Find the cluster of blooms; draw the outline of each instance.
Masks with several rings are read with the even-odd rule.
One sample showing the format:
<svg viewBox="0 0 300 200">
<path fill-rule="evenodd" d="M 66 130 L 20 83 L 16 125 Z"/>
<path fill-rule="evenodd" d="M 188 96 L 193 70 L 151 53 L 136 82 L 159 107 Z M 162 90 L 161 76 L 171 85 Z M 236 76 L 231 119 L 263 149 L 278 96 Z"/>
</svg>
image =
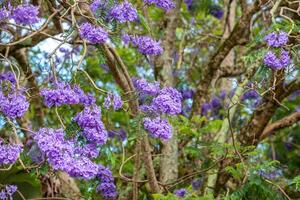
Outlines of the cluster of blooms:
<svg viewBox="0 0 300 200">
<path fill-rule="evenodd" d="M 97 169 L 97 165 L 90 160 L 89 155 L 95 156 L 94 154 L 88 154 L 85 152 L 94 151 L 92 145 L 91 148 L 87 147 L 87 149 L 78 148 L 78 146 L 75 141 L 69 140 L 64 140 L 64 133 L 62 129 L 57 130 L 45 128 L 41 128 L 38 132 L 35 133 L 33 137 L 38 146 L 42 153 L 46 156 L 49 163 L 55 170 L 61 170 L 67 172 L 70 176 L 75 177 L 79 177 L 85 179 L 89 179 L 93 178 L 97 175 L 98 171 Z"/>
<path fill-rule="evenodd" d="M 110 170 L 107 168 L 101 165 L 98 165 L 98 171 L 97 178 L 99 178 L 101 183 L 96 187 L 97 192 L 99 192 L 104 199 L 112 200 L 117 198 L 118 194 L 116 190 L 116 187 L 114 183 L 114 178 Z"/>
<path fill-rule="evenodd" d="M 190 10 L 194 7 L 193 6 L 194 1 L 192 0 L 184 0 L 184 2 L 186 5 L 189 11 Z"/>
<path fill-rule="evenodd" d="M 6 145 L 2 143 L 4 142 L 0 140 L 0 165 L 3 165 L 14 164 L 18 158 L 19 158 L 20 154 L 23 150 L 22 146 L 18 144 L 10 144 Z"/>
<path fill-rule="evenodd" d="M 8 81 L 1 85 L 0 92 L 0 112 L 1 112 L 8 117 L 13 119 L 18 117 L 22 117 L 28 109 L 29 108 L 29 104 L 27 100 L 25 95 L 24 95 L 22 90 L 16 88 L 15 83 L 16 85 L 16 80 L 14 74 L 10 72 L 5 72 L 0 74 L 0 84 L 4 81 Z M 7 82 L 11 83 L 10 87 L 9 88 Z"/>
<path fill-rule="evenodd" d="M 124 2 L 120 4 L 113 7 L 110 12 L 110 17 L 116 20 L 121 23 L 124 23 L 130 21 L 134 21 L 138 19 L 137 11 L 132 5 L 132 4 L 125 0 Z"/>
<path fill-rule="evenodd" d="M 66 105 L 72 105 L 81 103 L 82 104 L 87 106 L 95 103 L 95 99 L 92 94 L 84 94 L 84 92 L 77 86 L 76 85 L 72 87 L 72 86 L 66 83 L 61 82 L 56 84 L 55 83 L 55 87 L 56 88 L 52 89 L 45 88 L 41 90 L 40 94 L 44 99 L 44 104 L 48 107 Z"/>
<path fill-rule="evenodd" d="M 185 189 L 183 187 L 182 189 L 178 189 L 174 191 L 174 193 L 177 197 L 182 198 L 184 198 L 188 193 L 189 192 Z"/>
<path fill-rule="evenodd" d="M 91 11 L 94 13 L 96 13 L 99 7 L 101 7 L 103 4 L 102 0 L 94 0 L 90 6 Z"/>
<path fill-rule="evenodd" d="M 199 190 L 203 183 L 202 179 L 196 179 L 192 181 L 192 186 L 193 190 L 196 190 L 194 191 Z"/>
<path fill-rule="evenodd" d="M 89 142 L 95 143 L 100 145 L 105 144 L 107 140 L 108 134 L 101 119 L 101 112 L 100 108 L 95 105 L 89 107 L 85 107 L 83 111 L 79 112 L 74 118 L 73 120 L 82 128 L 83 132 L 83 134 Z"/>
<path fill-rule="evenodd" d="M 281 48 L 279 58 L 272 50 L 268 51 L 264 57 L 264 64 L 272 69 L 277 70 L 283 69 L 285 67 L 290 64 L 290 58 L 289 54 L 286 50 L 282 49 Z M 280 31 L 279 33 L 273 32 L 269 34 L 265 37 L 265 41 L 266 41 L 269 47 L 280 48 L 286 44 L 287 44 L 288 40 L 288 37 L 286 32 Z"/>
<path fill-rule="evenodd" d="M 13 11 L 12 17 L 15 21 L 16 23 L 26 25 L 30 25 L 39 22 L 40 19 L 38 17 L 39 11 L 37 6 L 29 5 L 18 5 Z"/>
<path fill-rule="evenodd" d="M 36 6 L 35 6 L 28 4 L 20 5 L 15 8 L 13 8 L 9 3 L 6 9 L 4 6 L 1 10 L 0 8 L 0 21 L 6 20 L 11 17 L 17 24 L 27 25 L 31 25 L 36 23 L 40 21 L 40 19 L 38 16 L 39 12 L 39 8 Z"/>
<path fill-rule="evenodd" d="M 217 5 L 213 5 L 209 7 L 209 14 L 210 14 L 218 19 L 221 19 L 223 17 L 224 11 L 223 11 L 221 6 Z"/>
<path fill-rule="evenodd" d="M 82 38 L 88 40 L 90 43 L 95 44 L 100 44 L 105 43 L 108 39 L 108 33 L 103 29 L 101 27 L 95 26 L 90 23 L 86 22 L 87 23 L 82 24 L 79 29 L 79 33 L 81 37 Z"/>
<path fill-rule="evenodd" d="M 252 84 L 251 82 L 247 84 L 247 88 L 248 88 L 245 93 L 243 94 L 242 99 L 244 101 L 248 99 L 250 100 L 252 99 L 256 100 L 260 98 L 260 94 L 254 89 L 253 88 L 253 82 Z"/>
<path fill-rule="evenodd" d="M 117 137 L 119 140 L 124 141 L 125 141 L 127 137 L 127 132 L 123 129 L 119 129 L 121 130 L 112 130 L 108 131 L 108 137 L 113 138 L 113 137 Z"/>
<path fill-rule="evenodd" d="M 159 117 L 153 118 L 153 119 L 146 117 L 148 118 L 144 118 L 143 123 L 144 127 L 150 134 L 150 136 L 154 137 L 159 138 L 165 141 L 169 140 L 172 136 L 172 127 L 166 119 L 162 119 Z"/>
<path fill-rule="evenodd" d="M 155 4 L 156 6 L 165 10 L 168 11 L 175 8 L 176 7 L 175 3 L 171 0 L 145 0 L 143 1 L 147 4 Z"/>
<path fill-rule="evenodd" d="M 166 87 L 161 90 L 158 82 L 148 83 L 145 79 L 141 79 L 133 78 L 133 82 L 134 86 L 138 93 L 140 97 L 141 103 L 140 110 L 149 117 L 145 117 L 143 121 L 144 127 L 150 134 L 150 136 L 164 140 L 169 140 L 172 136 L 172 128 L 166 119 L 163 119 L 159 116 L 163 114 L 172 115 L 181 114 L 181 106 L 182 96 L 180 92 L 175 89 L 170 87 Z M 149 100 L 149 102 L 146 101 Z"/>
<path fill-rule="evenodd" d="M 3 188 L 0 192 L 0 200 L 9 200 L 7 199 L 13 200 L 13 195 L 17 190 L 18 189 L 17 186 L 13 185 L 6 185 L 4 190 Z"/>
<path fill-rule="evenodd" d="M 210 102 L 206 103 L 203 104 L 201 110 L 202 115 L 208 115 L 209 111 L 214 116 L 218 115 L 219 111 L 223 106 L 224 105 L 224 101 L 227 95 L 225 91 L 221 91 L 220 94 L 216 95 L 213 95 L 213 96 Z"/>
<path fill-rule="evenodd" d="M 0 91 L 0 111 L 5 115 L 10 118 L 14 119 L 15 118 L 22 117 L 28 109 L 29 107 L 29 103 L 28 103 L 26 98 L 22 93 L 21 91 L 14 91 L 10 93 L 6 96 Z"/>
<path fill-rule="evenodd" d="M 123 103 L 120 96 L 118 95 L 109 93 L 105 99 L 104 102 L 104 107 L 107 109 L 109 109 L 111 105 L 112 105 L 112 106 L 114 110 L 118 110 L 122 108 L 123 104 Z"/>
<path fill-rule="evenodd" d="M 131 40 L 134 46 L 138 48 L 138 50 L 141 54 L 150 55 L 160 55 L 163 51 L 162 47 L 160 46 L 160 42 L 158 42 L 147 36 L 131 36 Z"/>
<path fill-rule="evenodd" d="M 11 72 L 4 72 L 0 74 L 0 81 L 8 81 L 12 83 L 13 84 L 17 83 L 16 82 L 16 80 L 14 74 Z"/>
</svg>

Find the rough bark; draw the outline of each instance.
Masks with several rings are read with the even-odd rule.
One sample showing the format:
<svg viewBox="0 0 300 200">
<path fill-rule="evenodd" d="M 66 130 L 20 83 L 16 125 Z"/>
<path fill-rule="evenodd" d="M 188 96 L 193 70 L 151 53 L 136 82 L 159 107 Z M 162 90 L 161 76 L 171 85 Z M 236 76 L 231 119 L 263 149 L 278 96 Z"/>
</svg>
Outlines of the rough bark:
<svg viewBox="0 0 300 200">
<path fill-rule="evenodd" d="M 174 86 L 175 83 L 174 80 L 172 65 L 173 67 L 173 54 L 175 51 L 176 33 L 176 29 L 178 26 L 180 11 L 181 4 L 181 0 L 177 0 L 176 3 L 176 8 L 166 14 L 165 20 L 166 22 L 166 26 L 163 39 L 162 41 L 162 45 L 164 49 L 164 53 L 156 59 L 155 66 L 155 76 L 157 80 L 161 83 L 166 86 Z M 163 143 L 161 153 L 162 154 L 160 162 L 160 181 L 163 183 L 168 183 L 173 181 L 178 178 L 178 147 L 177 134 L 176 130 L 173 130 L 173 134 L 172 138 L 168 141 Z"/>
<path fill-rule="evenodd" d="M 227 39 L 223 41 L 215 53 L 210 57 L 208 64 L 204 68 L 202 72 L 202 76 L 198 84 L 194 98 L 191 116 L 196 115 L 201 113 L 201 105 L 207 101 L 210 94 L 210 89 L 212 85 L 212 81 L 217 71 L 220 67 L 223 61 L 229 53 L 235 46 L 245 44 L 249 40 L 251 20 L 254 13 L 255 13 L 260 9 L 260 5 L 259 1 L 256 1 L 253 6 L 248 7 L 243 13 L 237 24 L 235 25 L 232 31 Z M 261 1 L 261 3 L 265 3 L 265 1 Z"/>
</svg>

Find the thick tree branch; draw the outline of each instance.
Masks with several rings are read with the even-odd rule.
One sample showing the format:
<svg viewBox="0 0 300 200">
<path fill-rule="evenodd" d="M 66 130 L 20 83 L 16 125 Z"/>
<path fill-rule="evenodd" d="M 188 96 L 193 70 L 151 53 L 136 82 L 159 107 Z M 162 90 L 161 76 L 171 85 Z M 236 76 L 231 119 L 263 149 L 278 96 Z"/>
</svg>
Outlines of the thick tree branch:
<svg viewBox="0 0 300 200">
<path fill-rule="evenodd" d="M 283 118 L 268 125 L 264 130 L 260 137 L 260 140 L 262 140 L 264 139 L 278 130 L 292 125 L 300 120 L 300 112 L 296 112 L 292 114 Z"/>
<path fill-rule="evenodd" d="M 191 116 L 201 113 L 201 105 L 207 101 L 210 95 L 209 90 L 211 86 L 211 83 L 218 69 L 220 68 L 221 64 L 228 54 L 235 46 L 245 44 L 249 40 L 251 20 L 253 15 L 260 9 L 260 5 L 266 2 L 265 0 L 260 3 L 256 1 L 253 6 L 249 7 L 244 11 L 242 16 L 239 21 L 235 26 L 229 37 L 225 40 L 223 42 L 215 53 L 211 57 L 207 65 L 202 73 L 202 76 L 198 85 L 194 98 Z"/>
</svg>

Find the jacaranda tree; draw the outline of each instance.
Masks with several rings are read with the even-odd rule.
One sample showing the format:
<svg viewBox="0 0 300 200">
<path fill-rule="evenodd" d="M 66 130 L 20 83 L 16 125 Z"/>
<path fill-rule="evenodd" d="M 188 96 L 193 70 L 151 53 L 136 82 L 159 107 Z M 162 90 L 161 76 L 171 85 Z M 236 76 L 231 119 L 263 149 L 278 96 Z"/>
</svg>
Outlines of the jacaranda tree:
<svg viewBox="0 0 300 200">
<path fill-rule="evenodd" d="M 91 1 L 81 0 L 1 0 L 0 8 L 0 199 L 32 199 L 73 199 L 136 200 L 140 199 L 169 200 L 175 199 L 202 200 L 224 199 L 231 200 L 300 199 L 300 105 L 300 78 L 299 74 L 300 50 L 300 1 L 276 0 L 98 0 Z"/>
</svg>

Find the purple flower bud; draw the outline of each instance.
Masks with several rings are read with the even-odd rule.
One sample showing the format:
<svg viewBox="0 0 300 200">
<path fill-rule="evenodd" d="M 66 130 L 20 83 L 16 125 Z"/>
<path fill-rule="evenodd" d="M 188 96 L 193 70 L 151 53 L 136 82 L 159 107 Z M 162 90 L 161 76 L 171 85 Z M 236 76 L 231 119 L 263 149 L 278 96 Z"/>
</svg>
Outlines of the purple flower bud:
<svg viewBox="0 0 300 200">
<path fill-rule="evenodd" d="M 29 5 L 19 5 L 13 10 L 12 19 L 14 19 L 17 24 L 27 25 L 31 25 L 40 21 L 40 20 L 38 17 L 39 11 L 37 6 Z"/>
<path fill-rule="evenodd" d="M 290 61 L 290 57 L 288 52 L 284 50 L 281 50 L 281 53 L 279 58 L 277 58 L 277 57 L 272 51 L 268 51 L 266 55 L 264 57 L 264 64 L 272 69 L 277 70 L 279 70 L 289 65 Z"/>
<path fill-rule="evenodd" d="M 110 12 L 110 16 L 114 19 L 121 23 L 124 23 L 128 21 L 133 21 L 137 20 L 138 17 L 136 9 L 133 6 L 133 5 L 126 0 L 124 2 L 120 4 L 113 7 Z"/>
<path fill-rule="evenodd" d="M 162 119 L 159 117 L 158 117 L 153 119 L 149 118 L 144 118 L 143 124 L 145 129 L 149 132 L 152 137 L 159 138 L 165 141 L 170 139 L 172 136 L 172 128 L 167 119 Z"/>
<path fill-rule="evenodd" d="M 108 39 L 108 34 L 105 30 L 100 27 L 95 26 L 87 22 L 80 26 L 79 31 L 81 38 L 88 40 L 90 43 L 95 44 L 100 44 L 105 43 Z"/>
<path fill-rule="evenodd" d="M 286 43 L 287 45 L 288 40 L 288 36 L 286 32 L 282 31 L 278 32 L 280 33 L 273 32 L 269 34 L 265 37 L 265 41 L 267 42 L 270 47 L 280 47 L 285 45 Z"/>
<path fill-rule="evenodd" d="M 218 19 L 221 19 L 223 16 L 224 12 L 220 6 L 218 5 L 212 5 L 211 7 L 210 5 L 209 12 L 210 14 Z"/>
<path fill-rule="evenodd" d="M 165 10 L 168 11 L 175 8 L 176 7 L 175 3 L 171 0 L 144 0 L 144 3 L 147 4 L 155 4 L 156 6 Z"/>
<path fill-rule="evenodd" d="M 185 195 L 189 192 L 185 189 L 183 188 L 181 189 L 175 190 L 174 193 L 177 197 L 181 198 L 185 197 Z"/>
</svg>

